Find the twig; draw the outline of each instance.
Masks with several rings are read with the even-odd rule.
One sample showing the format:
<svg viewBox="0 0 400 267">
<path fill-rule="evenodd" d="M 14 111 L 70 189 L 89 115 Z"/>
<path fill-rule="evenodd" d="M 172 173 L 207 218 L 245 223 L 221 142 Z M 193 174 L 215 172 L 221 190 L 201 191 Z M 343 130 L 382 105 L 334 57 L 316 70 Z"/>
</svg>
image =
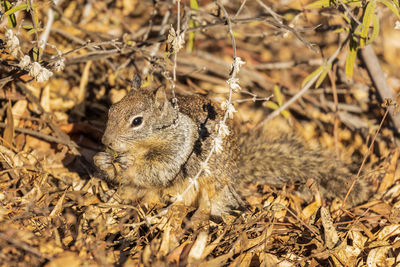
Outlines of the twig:
<svg viewBox="0 0 400 267">
<path fill-rule="evenodd" d="M 171 13 L 172 12 L 168 9 L 165 14 L 161 23 L 161 28 L 159 34 L 159 36 L 164 36 L 165 32 L 167 28 L 167 23 L 169 19 Z M 150 52 L 150 57 L 153 57 L 157 52 L 158 51 L 161 44 L 160 42 L 157 42 L 154 46 Z M 147 76 L 149 70 L 150 64 L 148 61 L 147 66 L 144 67 L 143 72 L 142 71 L 143 76 Z"/>
<path fill-rule="evenodd" d="M 172 86 L 173 93 L 174 95 L 174 89 L 176 80 L 176 76 L 177 60 L 177 55 L 178 51 L 174 49 L 173 68 L 173 78 L 174 82 Z M 177 0 L 177 24 L 176 37 L 179 38 L 180 38 L 181 35 L 180 30 L 180 0 Z M 174 97 L 175 99 L 175 96 Z"/>
<path fill-rule="evenodd" d="M 260 5 L 274 18 L 277 23 L 282 24 L 281 17 L 276 13 L 269 7 L 266 5 L 260 0 L 256 0 L 259 4 Z"/>
<path fill-rule="evenodd" d="M 339 0 L 339 1 L 341 5 L 346 11 L 349 15 L 356 23 L 362 27 L 364 27 L 362 23 L 357 19 L 351 11 L 346 4 L 344 4 L 342 0 Z"/>
<path fill-rule="evenodd" d="M 47 43 L 47 42 L 51 29 L 54 19 L 54 12 L 52 7 L 50 7 L 47 14 L 47 22 L 43 33 L 41 34 L 39 42 L 39 48 L 42 50 L 44 50 Z M 56 5 L 61 1 L 59 0 L 53 0 L 53 4 Z"/>
<path fill-rule="evenodd" d="M 216 0 L 214 1 L 223 12 L 225 17 L 228 24 L 229 32 L 231 38 L 233 51 L 233 57 L 235 60 L 236 56 L 236 44 L 232 28 L 232 23 L 228 13 L 222 4 L 218 3 L 220 2 Z"/>
<path fill-rule="evenodd" d="M 60 139 L 59 143 L 67 145 L 71 151 L 74 155 L 80 155 L 80 153 L 77 149 L 78 145 L 73 141 L 71 140 L 69 136 L 60 129 L 57 125 L 53 123 L 51 119 L 50 120 L 51 115 L 45 112 L 44 108 L 41 105 L 39 101 L 30 91 L 23 83 L 17 82 L 17 84 L 25 94 L 30 101 L 36 104 L 40 112 L 39 114 L 43 117 L 42 118 L 56 134 Z M 36 133 L 35 131 L 34 134 Z"/>
<path fill-rule="evenodd" d="M 44 140 L 49 142 L 56 143 L 68 146 L 71 144 L 68 141 L 52 136 L 45 134 L 32 130 L 24 128 L 19 128 L 17 127 L 13 129 L 17 132 L 18 132 L 30 135 Z M 0 122 L 0 128 L 4 128 L 7 126 L 6 123 L 4 123 Z M 72 143 L 73 146 L 78 147 L 75 143 Z"/>
<path fill-rule="evenodd" d="M 50 260 L 53 258 L 42 253 L 38 250 L 30 246 L 24 242 L 20 241 L 13 237 L 10 237 L 3 233 L 0 233 L 0 238 L 19 248 L 24 250 L 34 255 L 40 257 L 38 258 Z"/>
<path fill-rule="evenodd" d="M 364 62 L 367 68 L 369 74 L 382 100 L 386 99 L 390 99 L 395 102 L 396 97 L 393 91 L 386 82 L 385 75 L 381 67 L 378 59 L 371 45 L 367 45 L 364 49 L 361 50 L 361 55 Z M 395 107 L 391 106 L 388 107 L 390 116 L 394 125 L 396 133 L 399 134 L 400 132 L 400 114 L 395 112 Z"/>
<path fill-rule="evenodd" d="M 348 197 L 349 197 L 349 195 L 353 189 L 356 183 L 359 179 L 362 169 L 363 169 L 366 162 L 366 161 L 371 153 L 372 152 L 375 141 L 376 138 L 381 129 L 386 118 L 389 112 L 389 107 L 387 107 L 387 108 L 384 115 L 376 132 L 371 141 L 371 143 L 367 152 L 364 157 L 360 167 L 355 178 L 354 179 L 343 201 L 342 208 L 344 207 Z"/>
<path fill-rule="evenodd" d="M 334 105 L 334 111 L 335 117 L 333 135 L 334 133 L 335 150 L 337 159 L 338 158 L 340 158 L 340 155 L 338 143 L 338 129 L 340 121 L 339 120 L 339 110 L 338 97 L 336 85 L 336 75 L 337 65 L 334 65 L 333 70 L 328 72 L 328 75 L 330 79 L 331 85 L 333 91 Z"/>
<path fill-rule="evenodd" d="M 323 60 L 319 58 L 317 59 L 311 59 L 303 61 L 287 61 L 283 62 L 263 63 L 255 65 L 254 64 L 254 68 L 258 70 L 268 70 L 281 69 L 285 69 L 293 67 L 298 65 L 305 64 L 312 66 L 320 65 L 323 64 Z"/>
<path fill-rule="evenodd" d="M 296 101 L 305 93 L 310 89 L 312 85 L 316 82 L 323 71 L 322 67 L 321 70 L 309 81 L 306 84 L 301 90 L 288 101 L 281 106 L 270 114 L 260 123 L 255 127 L 253 128 L 254 130 L 259 128 L 268 121 L 280 114 L 281 112 L 287 108 Z M 330 64 L 335 60 L 344 44 L 343 42 L 329 59 L 326 64 Z"/>
<path fill-rule="evenodd" d="M 35 30 L 35 34 L 36 40 L 39 40 L 38 30 L 36 22 L 37 22 L 35 14 L 35 11 L 33 7 L 33 0 L 27 0 L 27 3 L 29 7 L 29 11 L 31 16 L 34 32 Z M 40 60 L 40 56 L 39 43 L 37 43 L 38 53 L 38 63 Z"/>
<path fill-rule="evenodd" d="M 266 5 L 260 0 L 255 0 L 274 18 L 275 22 L 271 21 L 269 21 L 269 23 L 279 28 L 283 28 L 291 32 L 302 42 L 310 49 L 316 53 L 318 53 L 318 50 L 314 47 L 302 37 L 301 37 L 295 29 L 287 25 L 283 24 L 278 14 L 277 14 L 270 8 Z"/>
<path fill-rule="evenodd" d="M 234 16 L 235 19 L 239 14 L 240 14 L 244 7 L 247 1 L 248 0 L 242 0 L 241 6 L 240 6 L 238 10 Z"/>
</svg>

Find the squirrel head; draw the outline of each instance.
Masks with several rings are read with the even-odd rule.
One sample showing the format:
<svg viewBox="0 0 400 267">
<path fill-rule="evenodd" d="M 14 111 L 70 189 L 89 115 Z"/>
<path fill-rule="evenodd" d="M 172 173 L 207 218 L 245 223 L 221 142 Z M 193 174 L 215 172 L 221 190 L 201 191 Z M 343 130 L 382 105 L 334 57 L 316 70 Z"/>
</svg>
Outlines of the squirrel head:
<svg viewBox="0 0 400 267">
<path fill-rule="evenodd" d="M 145 142 L 160 133 L 165 129 L 175 124 L 178 117 L 178 112 L 167 98 L 164 88 L 159 88 L 155 90 L 137 89 L 131 89 L 125 97 L 120 101 L 112 105 L 109 111 L 106 129 L 102 139 L 103 144 L 117 152 L 125 152 L 130 150 L 137 144 Z"/>
</svg>

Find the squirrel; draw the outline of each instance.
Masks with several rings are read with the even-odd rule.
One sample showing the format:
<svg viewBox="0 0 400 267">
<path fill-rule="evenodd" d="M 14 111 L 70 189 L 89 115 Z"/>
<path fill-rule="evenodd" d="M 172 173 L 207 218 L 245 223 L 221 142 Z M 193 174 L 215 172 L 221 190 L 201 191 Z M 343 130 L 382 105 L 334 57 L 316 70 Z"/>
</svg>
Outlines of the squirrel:
<svg viewBox="0 0 400 267">
<path fill-rule="evenodd" d="M 248 183 L 255 182 L 280 187 L 289 182 L 298 182 L 304 185 L 310 177 L 315 181 L 322 196 L 328 200 L 337 197 L 344 198 L 352 180 L 350 171 L 344 164 L 318 149 L 311 149 L 304 146 L 298 137 L 291 135 L 285 135 L 278 138 L 271 138 L 262 130 L 241 133 L 236 123 L 230 119 L 227 123 L 231 133 L 223 139 L 223 149 L 221 153 L 213 153 L 207 164 L 198 178 L 198 186 L 187 187 L 199 171 L 210 152 L 217 134 L 215 129 L 224 116 L 224 111 L 207 97 L 198 95 L 176 96 L 177 104 L 173 104 L 167 97 L 164 88 L 137 88 L 130 90 L 124 98 L 110 107 L 108 119 L 102 142 L 107 148 L 105 152 L 100 152 L 94 156 L 94 162 L 104 175 L 105 179 L 117 186 L 121 194 L 154 203 L 171 202 L 173 198 L 189 188 L 183 197 L 184 205 L 197 205 L 201 195 L 209 198 L 211 206 L 211 215 L 217 217 L 234 209 L 242 208 L 245 204 L 241 196 L 241 189 Z M 356 183 L 347 200 L 352 206 L 368 200 L 369 188 L 362 179 Z M 302 196 L 307 196 L 307 190 L 298 192 Z"/>
</svg>

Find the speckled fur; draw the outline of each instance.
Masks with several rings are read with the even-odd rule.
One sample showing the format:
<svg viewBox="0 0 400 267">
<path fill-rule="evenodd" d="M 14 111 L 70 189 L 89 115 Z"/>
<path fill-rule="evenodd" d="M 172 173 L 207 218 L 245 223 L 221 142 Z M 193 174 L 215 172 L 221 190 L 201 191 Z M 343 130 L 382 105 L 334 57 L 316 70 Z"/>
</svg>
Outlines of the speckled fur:
<svg viewBox="0 0 400 267">
<path fill-rule="evenodd" d="M 245 184 L 255 182 L 268 184 L 274 186 L 282 186 L 289 182 L 295 182 L 305 185 L 308 179 L 313 179 L 318 186 L 320 192 L 325 199 L 331 200 L 336 197 L 344 198 L 349 188 L 352 181 L 352 175 L 347 167 L 344 163 L 336 159 L 326 151 L 317 148 L 305 147 L 299 138 L 293 135 L 285 134 L 277 138 L 269 137 L 263 130 L 259 130 L 250 134 L 242 134 L 239 138 L 239 145 L 241 149 L 240 181 Z M 368 187 L 364 180 L 360 180 L 355 186 L 349 196 L 348 200 L 352 206 L 360 203 L 366 201 L 370 194 Z M 311 191 L 304 185 L 301 191 L 297 192 L 300 196 L 307 199 L 311 197 Z"/>
<path fill-rule="evenodd" d="M 110 108 L 107 125 L 102 142 L 114 152 L 102 152 L 96 155 L 94 159 L 96 165 L 103 171 L 105 178 L 118 185 L 121 195 L 131 198 L 142 198 L 149 202 L 166 202 L 187 188 L 190 178 L 194 177 L 200 168 L 200 162 L 204 161 L 210 151 L 215 134 L 215 127 L 222 118 L 223 113 L 218 106 L 205 97 L 199 96 L 178 96 L 178 110 L 167 99 L 163 90 L 154 91 L 141 89 L 130 93 Z M 315 149 L 306 149 L 297 138 L 287 136 L 277 139 L 268 139 L 262 130 L 251 134 L 238 134 L 232 122 L 229 126 L 231 134 L 224 139 L 223 153 L 212 155 L 208 165 L 210 173 L 203 172 L 199 179 L 199 193 L 193 188 L 183 197 L 186 205 L 196 205 L 200 193 L 206 193 L 210 199 L 212 215 L 218 216 L 232 208 L 238 208 L 244 204 L 237 193 L 249 182 L 258 182 L 280 187 L 289 181 L 298 181 L 303 184 L 310 178 L 314 179 L 318 185 L 323 196 L 330 199 L 338 196 L 343 198 L 346 193 L 351 174 L 342 163 Z M 366 200 L 368 194 L 364 184 L 357 184 L 350 197 L 351 204 L 355 204 Z M 132 127 L 131 122 L 137 116 L 143 116 L 143 123 L 137 127 Z M 300 192 L 305 197 L 307 192 Z"/>
</svg>

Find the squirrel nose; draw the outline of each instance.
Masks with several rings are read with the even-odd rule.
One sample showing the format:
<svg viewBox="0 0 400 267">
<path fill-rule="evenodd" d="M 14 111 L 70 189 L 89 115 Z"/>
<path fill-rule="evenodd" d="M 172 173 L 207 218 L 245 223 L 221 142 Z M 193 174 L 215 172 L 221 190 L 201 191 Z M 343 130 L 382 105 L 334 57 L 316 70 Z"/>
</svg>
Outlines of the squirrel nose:
<svg viewBox="0 0 400 267">
<path fill-rule="evenodd" d="M 102 140 L 102 142 L 105 146 L 110 147 L 112 146 L 112 142 L 110 138 L 109 138 L 105 135 L 103 135 Z"/>
</svg>

